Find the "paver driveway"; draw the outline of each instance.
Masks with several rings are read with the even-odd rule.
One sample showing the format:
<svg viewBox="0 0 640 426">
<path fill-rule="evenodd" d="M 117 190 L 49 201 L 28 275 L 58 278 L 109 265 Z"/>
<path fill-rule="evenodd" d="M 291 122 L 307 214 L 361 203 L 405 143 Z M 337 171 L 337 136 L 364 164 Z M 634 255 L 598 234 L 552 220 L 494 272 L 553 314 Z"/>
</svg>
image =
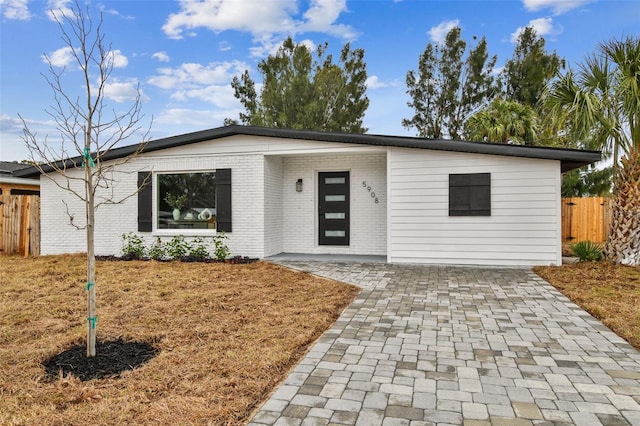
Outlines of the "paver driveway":
<svg viewBox="0 0 640 426">
<path fill-rule="evenodd" d="M 319 275 L 355 284 L 364 289 L 331 329 L 327 331 L 254 417 L 249 424 L 300 425 L 352 424 L 365 425 L 526 425 L 530 424 L 563 425 L 640 425 L 640 353 L 528 269 L 501 269 L 352 263 L 281 261 L 286 265 Z"/>
</svg>

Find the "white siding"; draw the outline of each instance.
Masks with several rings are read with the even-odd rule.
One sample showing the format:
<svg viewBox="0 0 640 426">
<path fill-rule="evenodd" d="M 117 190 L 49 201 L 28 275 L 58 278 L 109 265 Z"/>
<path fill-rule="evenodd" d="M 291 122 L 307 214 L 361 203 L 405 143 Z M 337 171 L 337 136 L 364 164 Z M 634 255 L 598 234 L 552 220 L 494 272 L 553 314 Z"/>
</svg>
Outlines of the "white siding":
<svg viewBox="0 0 640 426">
<path fill-rule="evenodd" d="M 318 155 L 283 157 L 284 176 L 283 181 L 284 252 L 292 253 L 386 255 L 386 153 L 363 154 Z M 335 246 L 318 246 L 317 228 L 317 174 L 324 171 L 350 171 L 350 188 L 351 216 L 350 229 L 350 247 Z M 295 183 L 299 178 L 303 178 L 303 192 L 295 192 Z M 363 186 L 363 182 L 372 188 L 370 192 Z M 379 202 L 375 204 L 375 198 L 370 195 L 372 190 Z"/>
<path fill-rule="evenodd" d="M 529 159 L 465 153 L 402 149 L 391 149 L 388 159 L 389 180 L 389 262 L 497 265 L 523 265 L 556 264 L 561 263 L 559 193 L 560 165 L 558 161 Z M 491 217 L 448 217 L 448 182 L 450 173 L 491 173 Z"/>
</svg>

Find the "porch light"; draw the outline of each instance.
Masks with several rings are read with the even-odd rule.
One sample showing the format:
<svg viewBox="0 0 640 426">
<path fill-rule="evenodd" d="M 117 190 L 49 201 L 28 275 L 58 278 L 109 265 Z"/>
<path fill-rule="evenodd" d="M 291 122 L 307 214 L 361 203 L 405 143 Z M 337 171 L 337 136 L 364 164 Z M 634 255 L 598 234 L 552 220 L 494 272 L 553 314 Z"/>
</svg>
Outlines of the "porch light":
<svg viewBox="0 0 640 426">
<path fill-rule="evenodd" d="M 299 178 L 296 183 L 296 192 L 302 192 L 303 186 L 303 179 L 301 178 Z"/>
</svg>

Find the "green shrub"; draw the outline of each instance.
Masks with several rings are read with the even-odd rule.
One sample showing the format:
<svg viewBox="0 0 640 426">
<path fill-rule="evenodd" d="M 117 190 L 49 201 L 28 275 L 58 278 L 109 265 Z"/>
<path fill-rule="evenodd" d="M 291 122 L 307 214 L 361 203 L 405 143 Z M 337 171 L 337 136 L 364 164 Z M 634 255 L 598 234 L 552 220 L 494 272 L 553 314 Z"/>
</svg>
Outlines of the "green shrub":
<svg viewBox="0 0 640 426">
<path fill-rule="evenodd" d="M 123 257 L 127 259 L 139 259 L 144 258 L 146 252 L 143 239 L 139 236 L 132 233 L 128 233 L 126 234 L 122 234 L 122 240 L 123 244 L 122 251 Z"/>
<path fill-rule="evenodd" d="M 169 258 L 173 260 L 179 260 L 184 257 L 186 257 L 191 250 L 190 244 L 181 236 L 174 236 L 166 245 L 166 251 Z"/>
<path fill-rule="evenodd" d="M 206 259 L 210 257 L 209 251 L 206 246 L 206 243 L 204 239 L 199 237 L 196 237 L 191 244 L 189 256 L 191 261 L 201 261 Z"/>
<path fill-rule="evenodd" d="M 572 252 L 578 257 L 581 262 L 586 261 L 598 261 L 602 259 L 603 255 L 603 247 L 599 244 L 589 241 L 580 241 L 571 247 Z"/>
<path fill-rule="evenodd" d="M 167 252 L 166 248 L 164 244 L 159 237 L 158 237 L 148 250 L 148 254 L 150 258 L 159 261 L 164 260 L 167 256 Z"/>
<path fill-rule="evenodd" d="M 213 238 L 214 246 L 214 255 L 217 260 L 221 261 L 226 259 L 229 257 L 230 251 L 225 241 L 228 237 L 226 235 L 223 231 L 219 231 Z"/>
</svg>

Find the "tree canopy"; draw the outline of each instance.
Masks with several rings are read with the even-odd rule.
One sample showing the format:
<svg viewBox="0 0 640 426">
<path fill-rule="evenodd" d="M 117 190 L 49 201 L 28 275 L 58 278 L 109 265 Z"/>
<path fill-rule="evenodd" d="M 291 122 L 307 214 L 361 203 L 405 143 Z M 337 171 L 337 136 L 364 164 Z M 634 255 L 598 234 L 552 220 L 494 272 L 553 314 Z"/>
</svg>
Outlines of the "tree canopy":
<svg viewBox="0 0 640 426">
<path fill-rule="evenodd" d="M 465 124 L 465 135 L 466 139 L 475 141 L 520 144 L 529 144 L 538 139 L 539 126 L 539 117 L 533 108 L 515 101 L 496 99 L 491 105 L 470 117 Z"/>
<path fill-rule="evenodd" d="M 571 69 L 550 84 L 544 98 L 546 112 L 551 116 L 562 117 L 568 126 L 563 132 L 578 142 L 580 147 L 590 149 L 601 149 L 614 153 L 614 162 L 618 161 L 621 154 L 629 152 L 632 148 L 640 149 L 640 37 L 630 37 L 622 41 L 616 40 L 601 44 L 597 52 L 587 57 L 575 70 Z"/>
<path fill-rule="evenodd" d="M 519 36 L 511 59 L 506 62 L 503 72 L 503 94 L 504 98 L 532 107 L 536 107 L 547 83 L 564 67 L 565 61 L 554 52 L 550 53 L 545 50 L 545 40 L 542 36 L 538 36 L 535 30 L 531 27 L 526 27 Z"/>
<path fill-rule="evenodd" d="M 411 118 L 401 120 L 406 129 L 416 128 L 420 137 L 462 139 L 464 122 L 472 115 L 486 105 L 498 94 L 498 83 L 493 75 L 493 68 L 497 60 L 496 56 L 489 58 L 487 43 L 484 37 L 465 55 L 467 43 L 460 38 L 461 30 L 458 26 L 448 32 L 443 44 L 429 43 L 419 58 L 418 71 L 410 70 L 406 77 L 407 92 L 412 99 L 408 104 L 415 112 Z"/>
<path fill-rule="evenodd" d="M 564 66 L 564 61 L 555 53 L 548 53 L 545 49 L 545 41 L 542 36 L 538 36 L 533 28 L 527 26 L 519 36 L 512 57 L 506 62 L 500 78 L 502 91 L 501 96 L 472 116 L 465 123 L 465 137 L 477 141 L 534 145 L 560 145 L 569 143 L 569 139 L 555 137 L 563 133 L 559 130 L 566 124 L 560 120 L 553 120 L 541 112 L 539 100 L 546 86 L 556 75 L 559 69 Z"/>
<path fill-rule="evenodd" d="M 333 62 L 333 56 L 327 53 L 328 43 L 318 46 L 314 54 L 307 46 L 301 43 L 296 44 L 290 37 L 284 42 L 275 55 L 271 55 L 258 63 L 258 69 L 263 78 L 262 88 L 258 94 L 255 83 L 247 70 L 240 76 L 234 77 L 231 84 L 237 97 L 246 110 L 239 117 L 242 124 L 280 128 L 302 129 L 356 133 L 364 133 L 367 129 L 363 127 L 363 118 L 369 104 L 366 89 L 367 72 L 363 49 L 351 49 L 349 42 L 342 47 L 337 64 Z M 224 122 L 228 124 L 236 121 L 228 119 Z"/>
</svg>

